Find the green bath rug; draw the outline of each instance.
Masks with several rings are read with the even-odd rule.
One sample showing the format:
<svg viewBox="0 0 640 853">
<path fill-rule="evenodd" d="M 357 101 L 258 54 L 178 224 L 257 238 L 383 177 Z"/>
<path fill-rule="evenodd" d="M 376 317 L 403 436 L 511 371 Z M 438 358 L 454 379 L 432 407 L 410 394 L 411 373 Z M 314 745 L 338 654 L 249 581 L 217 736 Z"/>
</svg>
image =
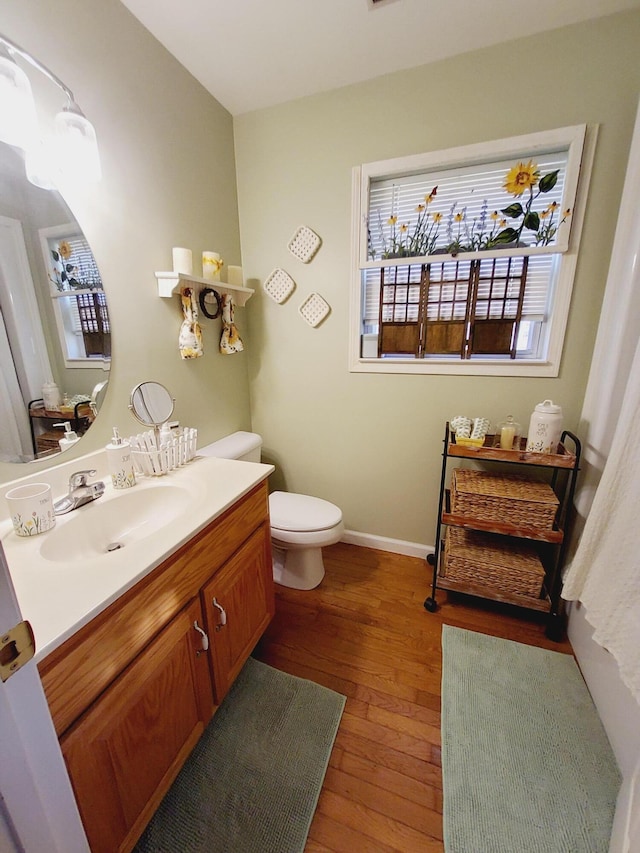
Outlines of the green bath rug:
<svg viewBox="0 0 640 853">
<path fill-rule="evenodd" d="M 442 710 L 442 751 L 445 851 L 453 853 L 607 853 L 620 777 L 609 743 L 585 683 L 572 656 L 443 625 Z"/>
<path fill-rule="evenodd" d="M 344 706 L 345 697 L 312 682 L 291 676 L 250 658 L 246 664 L 136 846 L 134 853 L 298 853 L 303 850 Z"/>
</svg>

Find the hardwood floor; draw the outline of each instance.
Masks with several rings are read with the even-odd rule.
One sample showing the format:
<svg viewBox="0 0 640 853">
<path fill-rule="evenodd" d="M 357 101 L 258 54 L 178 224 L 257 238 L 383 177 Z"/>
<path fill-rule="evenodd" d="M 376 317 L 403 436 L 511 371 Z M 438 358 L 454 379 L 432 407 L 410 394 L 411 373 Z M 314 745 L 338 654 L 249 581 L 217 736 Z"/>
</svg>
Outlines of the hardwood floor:
<svg viewBox="0 0 640 853">
<path fill-rule="evenodd" d="M 299 592 L 278 586 L 275 618 L 254 653 L 257 658 L 291 674 L 304 677 L 342 693 L 348 697 L 305 850 L 309 853 L 388 853 L 442 853 L 442 784 L 440 752 L 441 627 L 444 623 L 563 652 L 571 652 L 569 642 L 556 643 L 546 640 L 542 615 L 439 591 L 439 609 L 434 615 L 422 607 L 430 587 L 430 569 L 423 560 L 340 543 L 324 550 L 326 575 L 319 589 Z"/>
</svg>

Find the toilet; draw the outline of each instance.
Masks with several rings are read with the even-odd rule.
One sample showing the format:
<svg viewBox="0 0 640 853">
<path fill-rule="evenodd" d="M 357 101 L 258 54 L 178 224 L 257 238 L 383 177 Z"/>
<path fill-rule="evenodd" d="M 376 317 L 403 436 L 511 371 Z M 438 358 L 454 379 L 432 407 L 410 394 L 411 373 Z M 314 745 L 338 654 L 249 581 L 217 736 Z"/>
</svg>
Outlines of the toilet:
<svg viewBox="0 0 640 853">
<path fill-rule="evenodd" d="M 313 589 L 321 583 L 325 573 L 322 555 L 322 548 L 339 542 L 344 530 L 341 509 L 326 500 L 300 494 L 277 491 L 269 495 L 269 507 L 271 530 L 274 581 L 282 586 L 303 590 Z M 261 462 L 262 437 L 255 433 L 238 431 L 198 450 L 199 455 L 255 462 Z"/>
</svg>

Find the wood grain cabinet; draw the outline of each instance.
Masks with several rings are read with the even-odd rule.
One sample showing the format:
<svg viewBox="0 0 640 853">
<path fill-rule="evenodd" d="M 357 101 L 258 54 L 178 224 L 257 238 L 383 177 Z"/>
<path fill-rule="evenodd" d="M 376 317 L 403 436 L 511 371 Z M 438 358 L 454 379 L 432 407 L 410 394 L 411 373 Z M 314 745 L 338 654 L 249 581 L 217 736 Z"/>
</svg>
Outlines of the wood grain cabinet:
<svg viewBox="0 0 640 853">
<path fill-rule="evenodd" d="M 92 853 L 129 853 L 274 614 L 274 601 L 266 482 L 260 484 L 38 665 Z"/>
<path fill-rule="evenodd" d="M 193 627 L 195 621 L 202 625 L 200 602 L 196 600 L 183 610 L 135 660 L 61 740 L 62 751 L 72 780 L 78 804 L 93 853 L 108 853 L 132 846 L 202 733 L 214 710 L 208 663 L 205 654 L 198 655 L 203 640 Z"/>
<path fill-rule="evenodd" d="M 269 543 L 262 530 L 257 530 L 203 589 L 202 597 L 211 651 L 212 676 L 216 703 L 221 703 L 250 653 L 269 623 L 274 613 L 272 567 Z"/>
</svg>

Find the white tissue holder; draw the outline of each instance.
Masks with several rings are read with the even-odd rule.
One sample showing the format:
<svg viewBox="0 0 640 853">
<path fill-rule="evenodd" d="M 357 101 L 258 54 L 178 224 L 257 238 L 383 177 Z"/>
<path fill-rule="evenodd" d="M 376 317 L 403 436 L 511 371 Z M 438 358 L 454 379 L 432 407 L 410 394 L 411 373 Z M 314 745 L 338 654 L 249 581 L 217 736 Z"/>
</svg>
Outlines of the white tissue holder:
<svg viewBox="0 0 640 853">
<path fill-rule="evenodd" d="M 182 433 L 162 442 L 158 449 L 154 432 L 150 431 L 128 438 L 132 448 L 131 453 L 136 475 L 155 476 L 161 476 L 167 474 L 171 471 L 188 463 L 195 457 L 197 444 L 197 429 L 185 428 Z"/>
</svg>

